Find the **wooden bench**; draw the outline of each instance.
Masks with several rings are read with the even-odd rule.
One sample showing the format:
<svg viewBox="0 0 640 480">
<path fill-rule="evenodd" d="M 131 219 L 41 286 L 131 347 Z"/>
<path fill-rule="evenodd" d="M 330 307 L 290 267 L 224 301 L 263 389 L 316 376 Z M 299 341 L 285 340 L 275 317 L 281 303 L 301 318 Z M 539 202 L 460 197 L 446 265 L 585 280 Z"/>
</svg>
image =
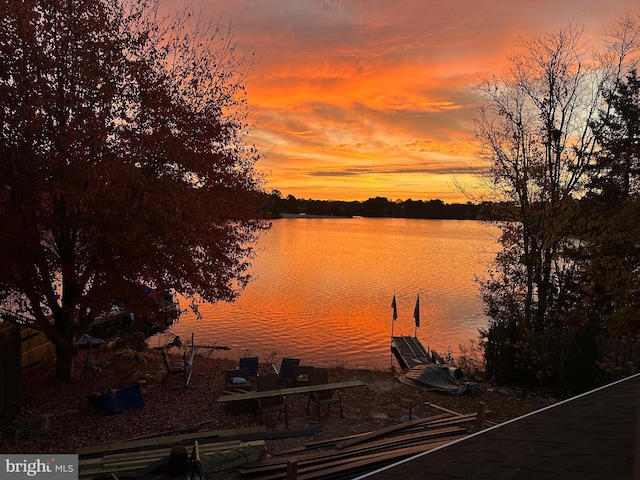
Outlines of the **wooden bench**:
<svg viewBox="0 0 640 480">
<path fill-rule="evenodd" d="M 319 385 L 309 385 L 297 387 L 280 388 L 276 390 L 260 391 L 254 391 L 245 393 L 229 394 L 220 396 L 217 400 L 218 403 L 225 403 L 246 400 L 250 400 L 278 396 L 283 396 L 308 393 L 326 390 L 336 390 L 361 386 L 365 386 L 364 382 L 357 380 L 350 380 L 352 381 L 330 383 Z"/>
</svg>

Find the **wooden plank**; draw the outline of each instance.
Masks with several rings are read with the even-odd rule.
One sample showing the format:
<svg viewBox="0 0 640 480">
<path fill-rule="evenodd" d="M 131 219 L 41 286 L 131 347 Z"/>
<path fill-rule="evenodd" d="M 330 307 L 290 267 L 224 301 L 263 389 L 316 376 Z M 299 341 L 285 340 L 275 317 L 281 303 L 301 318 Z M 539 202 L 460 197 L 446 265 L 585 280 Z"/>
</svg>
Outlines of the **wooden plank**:
<svg viewBox="0 0 640 480">
<path fill-rule="evenodd" d="M 387 449 L 394 445 L 403 444 L 409 444 L 434 438 L 445 436 L 457 436 L 465 433 L 466 429 L 455 426 L 447 426 L 433 429 L 427 428 L 421 430 L 397 433 L 394 435 L 377 439 L 363 444 L 356 444 L 339 450 L 352 454 L 361 451 Z"/>
<path fill-rule="evenodd" d="M 118 453 L 112 453 L 99 457 L 84 459 L 79 459 L 79 464 L 84 466 L 97 465 L 101 465 L 113 463 L 125 463 L 131 460 L 144 459 L 167 455 L 168 455 L 173 447 L 173 445 L 164 448 Z M 223 449 L 236 447 L 241 444 L 241 440 L 234 440 L 227 442 L 220 442 L 205 444 L 201 444 L 207 446 L 212 449 Z"/>
<path fill-rule="evenodd" d="M 464 429 L 451 427 L 432 431 L 426 430 L 418 433 L 381 439 L 374 442 L 352 446 L 339 451 L 333 450 L 327 450 L 295 455 L 299 465 L 306 467 L 325 464 L 329 461 L 335 461 L 341 459 L 352 459 L 357 456 L 382 452 L 396 448 L 407 447 L 419 444 L 425 444 L 436 441 L 440 442 L 444 436 L 450 441 L 467 435 Z M 256 464 L 244 466 L 240 473 L 247 474 L 265 474 L 282 471 L 284 458 L 271 458 Z"/>
<path fill-rule="evenodd" d="M 142 460 L 148 461 L 165 456 L 169 455 L 174 445 L 156 449 L 112 454 L 108 454 L 102 457 L 98 457 L 85 459 L 79 459 L 79 466 L 86 468 L 98 468 L 105 465 L 116 464 L 125 464 Z M 218 449 L 225 449 L 234 448 L 240 446 L 242 442 L 238 441 L 229 442 L 202 444 L 207 449 L 213 450 Z"/>
<path fill-rule="evenodd" d="M 261 433 L 266 432 L 266 426 L 257 426 L 238 429 L 232 429 L 191 433 L 180 435 L 161 436 L 157 437 L 111 443 L 92 446 L 81 447 L 76 450 L 76 453 L 81 456 L 85 456 L 120 451 L 137 448 L 147 448 L 152 446 L 156 446 L 170 444 L 175 444 L 180 442 L 206 438 L 223 438 L 232 436 Z"/>
<path fill-rule="evenodd" d="M 444 418 L 449 416 L 444 414 L 440 414 L 429 417 L 418 419 L 402 423 L 402 424 L 395 425 L 371 432 L 365 435 L 335 443 L 335 449 L 341 449 L 359 443 L 365 442 L 378 437 L 383 436 L 389 433 L 405 429 L 415 425 L 421 425 L 425 423 Z"/>
<path fill-rule="evenodd" d="M 441 419 L 437 419 L 430 422 L 428 426 L 436 426 L 455 425 L 472 421 L 475 421 L 477 413 L 471 414 L 466 414 L 453 417 L 454 416 Z M 489 410 L 485 413 L 491 413 Z"/>
<path fill-rule="evenodd" d="M 361 386 L 366 386 L 361 380 L 351 380 L 351 381 L 331 383 L 320 385 L 310 385 L 298 387 L 280 388 L 282 389 L 263 391 L 254 391 L 245 393 L 228 395 L 223 395 L 218 398 L 217 403 L 223 403 L 241 400 L 245 400 L 282 396 L 328 390 L 336 390 Z"/>
<path fill-rule="evenodd" d="M 199 444 L 199 450 L 200 454 L 203 458 L 207 456 L 206 461 L 212 470 L 221 465 L 232 464 L 237 467 L 239 461 L 252 461 L 261 456 L 264 450 L 264 441 L 257 441 L 255 442 L 246 442 L 240 443 L 235 446 L 218 446 L 215 444 Z M 109 473 L 135 472 L 139 470 L 144 470 L 149 464 L 157 462 L 171 453 L 171 447 L 160 451 L 153 455 L 143 455 L 139 457 L 130 457 L 119 461 L 113 458 L 99 465 L 91 464 L 86 464 L 82 461 L 79 462 L 79 479 L 85 479 L 92 478 L 97 475 Z M 221 455 L 217 455 L 218 452 L 228 452 Z"/>
<path fill-rule="evenodd" d="M 317 468 L 306 470 L 302 469 L 297 480 L 321 478 L 333 478 L 340 473 L 351 472 L 350 476 L 365 469 L 372 470 L 374 466 L 381 466 L 392 463 L 394 461 L 427 451 L 449 443 L 450 440 L 427 443 L 359 456 L 325 463 Z"/>
<path fill-rule="evenodd" d="M 216 437 L 216 439 L 207 443 L 202 443 L 203 439 L 200 440 L 200 453 L 212 450 L 222 450 L 234 447 L 241 443 L 262 442 L 275 439 L 306 435 L 312 435 L 321 431 L 320 426 L 314 426 L 301 429 L 277 431 L 268 431 L 262 426 L 244 430 L 256 429 L 262 431 L 254 434 L 239 435 L 243 440 L 236 439 L 225 442 L 217 440 L 225 437 Z M 90 458 L 80 458 L 80 464 L 87 467 L 93 467 L 102 465 L 106 462 L 113 463 L 123 463 L 130 459 L 146 458 L 147 457 L 153 459 L 157 452 L 166 450 L 167 454 L 172 450 L 168 447 L 164 449 L 149 450 L 147 449 L 130 450 L 113 452 L 104 452 L 104 455 Z M 190 441 L 184 441 L 180 443 L 187 445 L 190 444 Z M 170 443 L 171 448 L 178 444 Z"/>
<path fill-rule="evenodd" d="M 129 438 L 128 441 L 148 438 L 161 437 L 182 433 L 187 433 L 197 431 L 205 425 L 218 421 L 215 419 L 210 419 L 204 421 L 193 424 L 187 425 L 187 426 L 165 431 L 146 434 L 137 435 Z"/>
<path fill-rule="evenodd" d="M 302 472 L 298 476 L 297 480 L 310 480 L 320 478 L 335 478 L 338 474 L 342 474 L 346 472 L 353 472 L 350 476 L 357 472 L 370 471 L 398 460 L 404 458 L 445 445 L 451 441 L 444 441 L 431 444 L 426 444 L 394 450 L 369 457 L 358 458 L 349 460 L 336 465 L 327 464 L 322 470 L 307 473 Z"/>
<path fill-rule="evenodd" d="M 313 449 L 324 448 L 332 446 L 341 441 L 350 439 L 361 436 L 366 435 L 371 432 L 363 432 L 361 433 L 329 439 L 310 442 L 308 442 L 301 446 L 288 449 L 278 452 L 277 456 L 289 455 L 298 453 L 302 451 Z"/>
<path fill-rule="evenodd" d="M 274 430 L 259 434 L 253 436 L 257 439 L 268 440 L 272 440 L 284 438 L 289 438 L 299 436 L 309 436 L 313 435 L 322 431 L 321 425 L 317 424 L 307 427 L 293 430 L 291 429 L 278 430 Z"/>
<path fill-rule="evenodd" d="M 355 451 L 354 447 L 361 443 L 366 442 L 361 448 L 367 448 L 372 445 L 377 445 L 370 441 L 385 435 L 391 435 L 395 433 L 400 433 L 404 434 L 406 440 L 411 436 L 416 439 L 416 434 L 421 434 L 432 435 L 435 428 L 448 427 L 461 423 L 469 422 L 474 420 L 475 414 L 474 415 L 455 417 L 450 417 L 446 415 L 434 415 L 434 416 L 416 420 L 374 431 L 349 436 L 307 443 L 304 447 L 284 451 L 278 454 L 279 457 L 294 454 L 300 460 L 337 455 L 334 450 L 326 451 L 304 453 L 305 449 L 309 450 L 333 446 L 341 442 L 350 443 L 342 446 L 345 451 Z M 247 469 L 252 468 L 257 468 L 269 465 L 276 465 L 281 462 L 279 458 L 273 458 L 262 461 L 254 466 L 246 466 Z M 446 431 L 436 431 L 437 434 L 450 433 L 457 433 L 461 430 L 450 430 Z M 436 423 L 442 420 L 451 420 L 451 425 L 440 425 Z M 394 441 L 401 437 L 401 435 L 397 435 Z M 389 441 L 394 437 L 390 437 L 385 440 Z M 360 442 L 361 438 L 364 442 Z"/>
<path fill-rule="evenodd" d="M 353 454 L 361 452 L 387 450 L 391 448 L 395 448 L 399 446 L 420 443 L 442 437 L 457 436 L 465 434 L 466 430 L 460 427 L 452 426 L 443 428 L 426 430 L 383 438 L 364 444 L 356 445 L 346 448 L 342 451 Z"/>
<path fill-rule="evenodd" d="M 298 480 L 305 478 L 330 478 L 338 472 L 349 472 L 364 465 L 370 465 L 380 460 L 390 463 L 390 459 L 400 456 L 408 456 L 441 446 L 451 442 L 455 437 L 430 442 L 424 442 L 420 444 L 375 452 L 367 452 L 356 455 L 337 454 L 325 456 L 317 461 L 301 461 L 300 457 L 296 457 L 298 468 Z M 273 480 L 282 479 L 286 466 L 286 459 L 282 459 L 278 469 L 273 468 L 263 473 L 243 466 L 239 469 L 240 475 L 251 475 L 254 480 Z M 256 476 L 257 472 L 263 475 Z"/>
<path fill-rule="evenodd" d="M 435 409 L 448 413 L 455 416 L 459 416 L 463 414 L 461 414 L 452 410 L 445 408 L 433 403 L 429 402 L 424 402 L 424 405 L 428 406 Z"/>
</svg>

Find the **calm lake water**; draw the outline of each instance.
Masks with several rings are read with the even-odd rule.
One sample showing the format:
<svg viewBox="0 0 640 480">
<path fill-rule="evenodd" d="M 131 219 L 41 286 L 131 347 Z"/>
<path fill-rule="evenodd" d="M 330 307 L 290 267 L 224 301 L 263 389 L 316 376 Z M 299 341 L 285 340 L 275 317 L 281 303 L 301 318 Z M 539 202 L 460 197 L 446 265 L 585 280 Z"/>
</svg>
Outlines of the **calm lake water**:
<svg viewBox="0 0 640 480">
<path fill-rule="evenodd" d="M 214 355 L 235 359 L 246 355 L 259 356 L 262 361 L 279 361 L 284 356 L 300 358 L 303 364 L 357 368 L 388 369 L 391 363 L 390 340 L 392 325 L 392 301 L 395 290 L 399 318 L 393 326 L 394 334 L 415 335 L 413 314 L 417 294 L 420 294 L 421 326 L 416 332 L 423 344 L 444 354 L 451 347 L 454 357 L 458 352 L 458 346 L 478 337 L 478 328 L 487 326 L 474 277 L 484 275 L 496 251 L 498 228 L 478 221 L 398 219 L 381 218 L 319 219 L 290 218 L 275 220 L 271 230 L 260 239 L 252 269 L 255 278 L 233 304 L 222 303 L 201 305 L 202 320 L 186 312 L 170 330 L 185 340 L 194 332 L 196 345 L 223 345 L 230 348 L 225 351 L 216 350 Z M 164 339 L 151 339 L 160 344 Z"/>
</svg>

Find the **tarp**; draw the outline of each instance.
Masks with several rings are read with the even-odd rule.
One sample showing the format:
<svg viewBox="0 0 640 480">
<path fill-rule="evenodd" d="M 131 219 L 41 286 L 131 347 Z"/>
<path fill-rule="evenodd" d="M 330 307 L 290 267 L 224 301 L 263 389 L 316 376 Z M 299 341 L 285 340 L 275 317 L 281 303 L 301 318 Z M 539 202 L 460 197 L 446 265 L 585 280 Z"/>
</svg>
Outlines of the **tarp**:
<svg viewBox="0 0 640 480">
<path fill-rule="evenodd" d="M 105 341 L 99 338 L 89 335 L 85 333 L 75 343 L 80 347 L 93 347 L 101 345 L 105 343 Z"/>
<path fill-rule="evenodd" d="M 413 368 L 406 374 L 406 378 L 418 385 L 429 389 L 456 395 L 471 393 L 474 389 L 474 385 L 467 382 L 458 381 L 459 369 L 448 365 L 434 364 L 423 364 Z"/>
</svg>

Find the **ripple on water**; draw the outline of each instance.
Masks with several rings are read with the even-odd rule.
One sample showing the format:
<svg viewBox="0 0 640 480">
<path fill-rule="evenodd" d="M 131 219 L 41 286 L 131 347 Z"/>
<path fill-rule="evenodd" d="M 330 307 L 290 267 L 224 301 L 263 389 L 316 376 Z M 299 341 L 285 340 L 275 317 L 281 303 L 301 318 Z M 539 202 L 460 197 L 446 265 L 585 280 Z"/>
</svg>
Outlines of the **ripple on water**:
<svg viewBox="0 0 640 480">
<path fill-rule="evenodd" d="M 459 345 L 477 338 L 477 329 L 486 326 L 474 278 L 484 273 L 492 256 L 488 253 L 496 250 L 496 227 L 479 222 L 428 220 L 355 218 L 351 219 L 293 219 L 274 221 L 272 229 L 260 239 L 252 270 L 256 278 L 233 304 L 201 305 L 203 319 L 199 320 L 191 313 L 184 314 L 170 331 L 186 339 L 194 331 L 197 345 L 227 345 L 231 350 L 214 352 L 216 356 L 237 358 L 249 352 L 264 359 L 286 356 L 301 358 L 304 364 L 358 366 L 385 369 L 390 363 L 389 339 L 391 332 L 391 300 L 395 290 L 399 316 L 393 327 L 395 334 L 413 335 L 415 331 L 413 313 L 417 294 L 420 294 L 421 326 L 417 333 L 423 344 L 445 354 L 450 346 L 455 356 Z"/>
</svg>

